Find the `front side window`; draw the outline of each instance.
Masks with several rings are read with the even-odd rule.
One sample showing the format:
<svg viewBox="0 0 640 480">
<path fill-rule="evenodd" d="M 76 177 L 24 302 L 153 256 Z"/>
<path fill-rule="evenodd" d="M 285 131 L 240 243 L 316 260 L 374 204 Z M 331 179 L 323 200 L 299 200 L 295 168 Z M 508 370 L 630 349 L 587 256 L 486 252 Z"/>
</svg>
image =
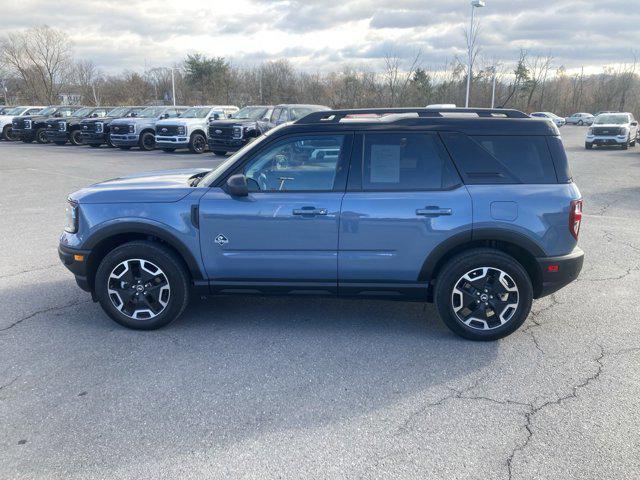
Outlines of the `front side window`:
<svg viewBox="0 0 640 480">
<path fill-rule="evenodd" d="M 184 112 L 181 116 L 181 118 L 204 118 L 211 112 L 211 108 L 194 107 L 196 108 L 191 108 Z"/>
<path fill-rule="evenodd" d="M 138 117 L 145 118 L 156 118 L 160 116 L 166 108 L 162 107 L 148 107 L 143 110 L 139 113 Z"/>
<path fill-rule="evenodd" d="M 281 108 L 277 108 L 273 110 L 271 117 L 271 122 L 275 123 L 277 121 L 281 114 L 283 109 Z"/>
<path fill-rule="evenodd" d="M 121 118 L 126 116 L 129 111 L 129 107 L 118 107 L 114 109 L 113 109 L 108 112 L 108 116 L 110 117 L 114 117 Z"/>
<path fill-rule="evenodd" d="M 279 118 L 278 119 L 279 122 L 283 123 L 288 121 L 289 119 L 288 109 L 283 109 Z"/>
<path fill-rule="evenodd" d="M 85 117 L 89 115 L 93 112 L 94 109 L 90 108 L 82 108 L 73 112 L 73 116 L 78 117 Z M 67 116 L 67 114 L 63 113 L 64 116 Z"/>
<path fill-rule="evenodd" d="M 346 150 L 349 136 L 343 135 L 312 135 L 304 136 L 300 135 L 281 140 L 256 156 L 245 165 L 243 172 L 246 177 L 250 191 L 263 192 L 304 191 L 329 191 L 333 190 L 339 163 Z"/>
<path fill-rule="evenodd" d="M 449 188 L 460 183 L 457 175 L 437 135 L 421 133 L 381 133 L 365 135 L 362 180 L 362 188 L 366 191 L 427 190 Z"/>
<path fill-rule="evenodd" d="M 231 118 L 238 119 L 260 120 L 265 116 L 267 112 L 267 108 L 261 107 L 245 107 L 231 115 Z"/>
</svg>

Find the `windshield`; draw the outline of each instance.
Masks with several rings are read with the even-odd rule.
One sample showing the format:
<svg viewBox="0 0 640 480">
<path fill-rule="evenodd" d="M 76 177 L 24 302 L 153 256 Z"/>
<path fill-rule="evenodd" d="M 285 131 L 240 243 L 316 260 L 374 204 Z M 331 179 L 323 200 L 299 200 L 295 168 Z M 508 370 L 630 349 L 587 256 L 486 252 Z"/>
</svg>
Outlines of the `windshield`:
<svg viewBox="0 0 640 480">
<path fill-rule="evenodd" d="M 179 116 L 182 118 L 204 118 L 208 115 L 212 108 L 204 107 L 195 107 L 187 110 Z"/>
<path fill-rule="evenodd" d="M 198 185 L 209 186 L 217 179 L 217 177 L 227 170 L 227 168 L 244 155 L 246 152 L 262 143 L 274 133 L 291 124 L 289 122 L 280 125 L 266 132 L 255 140 L 247 144 L 209 172 L 203 178 Z"/>
<path fill-rule="evenodd" d="M 107 114 L 108 117 L 123 117 L 127 114 L 130 109 L 129 107 L 119 107 L 109 111 Z"/>
<path fill-rule="evenodd" d="M 629 123 L 629 116 L 625 114 L 600 114 L 596 119 L 594 123 L 597 124 L 613 124 L 620 125 L 624 124 Z"/>
<path fill-rule="evenodd" d="M 39 112 L 39 115 L 41 115 L 45 116 L 54 114 L 57 110 L 57 107 L 48 107 Z"/>
<path fill-rule="evenodd" d="M 77 117 L 85 117 L 89 115 L 94 109 L 92 108 L 80 108 L 80 109 L 73 112 L 72 115 L 72 116 Z"/>
<path fill-rule="evenodd" d="M 268 109 L 264 107 L 245 107 L 237 112 L 231 115 L 231 118 L 236 119 L 241 119 L 258 120 L 263 118 L 266 114 Z"/>
<path fill-rule="evenodd" d="M 26 107 L 13 107 L 15 108 L 10 108 L 6 110 L 3 114 L 4 115 L 20 115 L 25 108 Z"/>
<path fill-rule="evenodd" d="M 137 116 L 143 118 L 156 118 L 161 115 L 164 111 L 166 107 L 148 107 L 140 112 Z"/>
</svg>

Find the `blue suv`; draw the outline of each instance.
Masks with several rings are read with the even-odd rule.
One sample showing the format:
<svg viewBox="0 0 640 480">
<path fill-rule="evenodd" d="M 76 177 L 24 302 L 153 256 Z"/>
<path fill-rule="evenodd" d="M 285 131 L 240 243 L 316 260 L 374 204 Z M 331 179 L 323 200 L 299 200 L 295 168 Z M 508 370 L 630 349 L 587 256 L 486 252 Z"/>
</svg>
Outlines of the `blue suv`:
<svg viewBox="0 0 640 480">
<path fill-rule="evenodd" d="M 234 154 L 216 168 L 167 171 L 110 180 L 72 193 L 68 200 L 67 225 L 60 239 L 59 255 L 82 289 L 89 291 L 113 320 L 132 329 L 154 329 L 170 323 L 184 311 L 191 294 L 260 294 L 313 295 L 434 302 L 443 321 L 453 332 L 472 340 L 494 340 L 512 333 L 527 319 L 533 299 L 548 295 L 574 280 L 581 270 L 584 255 L 577 245 L 582 213 L 581 194 L 572 180 L 559 132 L 552 123 L 527 117 L 524 113 L 505 109 L 374 109 L 314 112 L 294 122 L 278 126 Z"/>
</svg>

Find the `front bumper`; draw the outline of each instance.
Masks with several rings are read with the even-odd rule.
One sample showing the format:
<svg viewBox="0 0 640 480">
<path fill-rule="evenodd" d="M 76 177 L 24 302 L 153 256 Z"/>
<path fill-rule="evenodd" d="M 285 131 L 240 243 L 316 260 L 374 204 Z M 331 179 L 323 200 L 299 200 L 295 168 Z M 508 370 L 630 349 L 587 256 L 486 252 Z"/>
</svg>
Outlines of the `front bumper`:
<svg viewBox="0 0 640 480">
<path fill-rule="evenodd" d="M 35 140 L 35 132 L 31 129 L 13 129 L 12 127 L 12 131 L 16 138 L 17 138 L 21 140 Z"/>
<path fill-rule="evenodd" d="M 627 136 L 604 136 L 600 135 L 596 136 L 587 136 L 585 142 L 591 144 L 598 146 L 607 145 L 623 145 L 627 143 Z"/>
<path fill-rule="evenodd" d="M 64 141 L 66 142 L 68 139 L 68 132 L 64 131 L 58 131 L 48 130 L 45 132 L 47 140 L 51 142 Z"/>
<path fill-rule="evenodd" d="M 81 289 L 91 293 L 92 288 L 88 278 L 88 273 L 87 268 L 89 257 L 91 252 L 87 250 L 74 249 L 61 244 L 58 246 L 58 254 L 64 266 L 74 274 L 76 282 Z"/>
<path fill-rule="evenodd" d="M 247 144 L 253 138 L 243 138 L 239 139 L 225 138 L 213 138 L 209 137 L 208 143 L 210 150 L 223 150 L 227 152 L 234 152 L 238 150 Z"/>
<path fill-rule="evenodd" d="M 137 134 L 110 134 L 110 139 L 114 146 L 119 147 L 123 146 L 132 147 L 138 146 L 139 138 Z"/>
<path fill-rule="evenodd" d="M 104 133 L 86 132 L 82 132 L 82 138 L 84 143 L 91 144 L 101 144 L 106 142 L 106 136 Z"/>
<path fill-rule="evenodd" d="M 185 136 L 160 136 L 156 135 L 155 138 L 156 143 L 156 147 L 161 149 L 164 148 L 184 148 L 188 147 L 189 143 L 189 137 Z"/>
<path fill-rule="evenodd" d="M 573 281 L 577 278 L 582 268 L 584 259 L 584 253 L 580 248 L 576 247 L 570 254 L 562 256 L 538 258 L 536 260 L 539 271 L 540 279 L 538 291 L 534 292 L 534 297 L 538 298 L 550 295 Z"/>
</svg>

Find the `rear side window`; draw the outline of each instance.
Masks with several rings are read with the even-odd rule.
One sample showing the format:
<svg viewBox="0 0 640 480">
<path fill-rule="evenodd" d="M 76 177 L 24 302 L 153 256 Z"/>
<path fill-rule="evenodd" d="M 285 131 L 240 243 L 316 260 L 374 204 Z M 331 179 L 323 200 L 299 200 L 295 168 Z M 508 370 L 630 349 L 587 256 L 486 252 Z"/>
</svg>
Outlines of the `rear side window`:
<svg viewBox="0 0 640 480">
<path fill-rule="evenodd" d="M 459 184 L 460 180 L 437 135 L 421 133 L 379 133 L 375 134 L 366 134 L 364 138 L 364 150 L 362 178 L 362 188 L 366 191 L 426 190 L 435 190 L 449 188 Z"/>
<path fill-rule="evenodd" d="M 550 151 L 545 136 L 479 136 L 469 137 L 463 134 L 455 133 L 445 133 L 441 135 L 465 179 L 467 184 L 486 184 L 499 183 L 503 184 L 520 183 L 538 184 L 557 183 L 556 173 Z"/>
</svg>

